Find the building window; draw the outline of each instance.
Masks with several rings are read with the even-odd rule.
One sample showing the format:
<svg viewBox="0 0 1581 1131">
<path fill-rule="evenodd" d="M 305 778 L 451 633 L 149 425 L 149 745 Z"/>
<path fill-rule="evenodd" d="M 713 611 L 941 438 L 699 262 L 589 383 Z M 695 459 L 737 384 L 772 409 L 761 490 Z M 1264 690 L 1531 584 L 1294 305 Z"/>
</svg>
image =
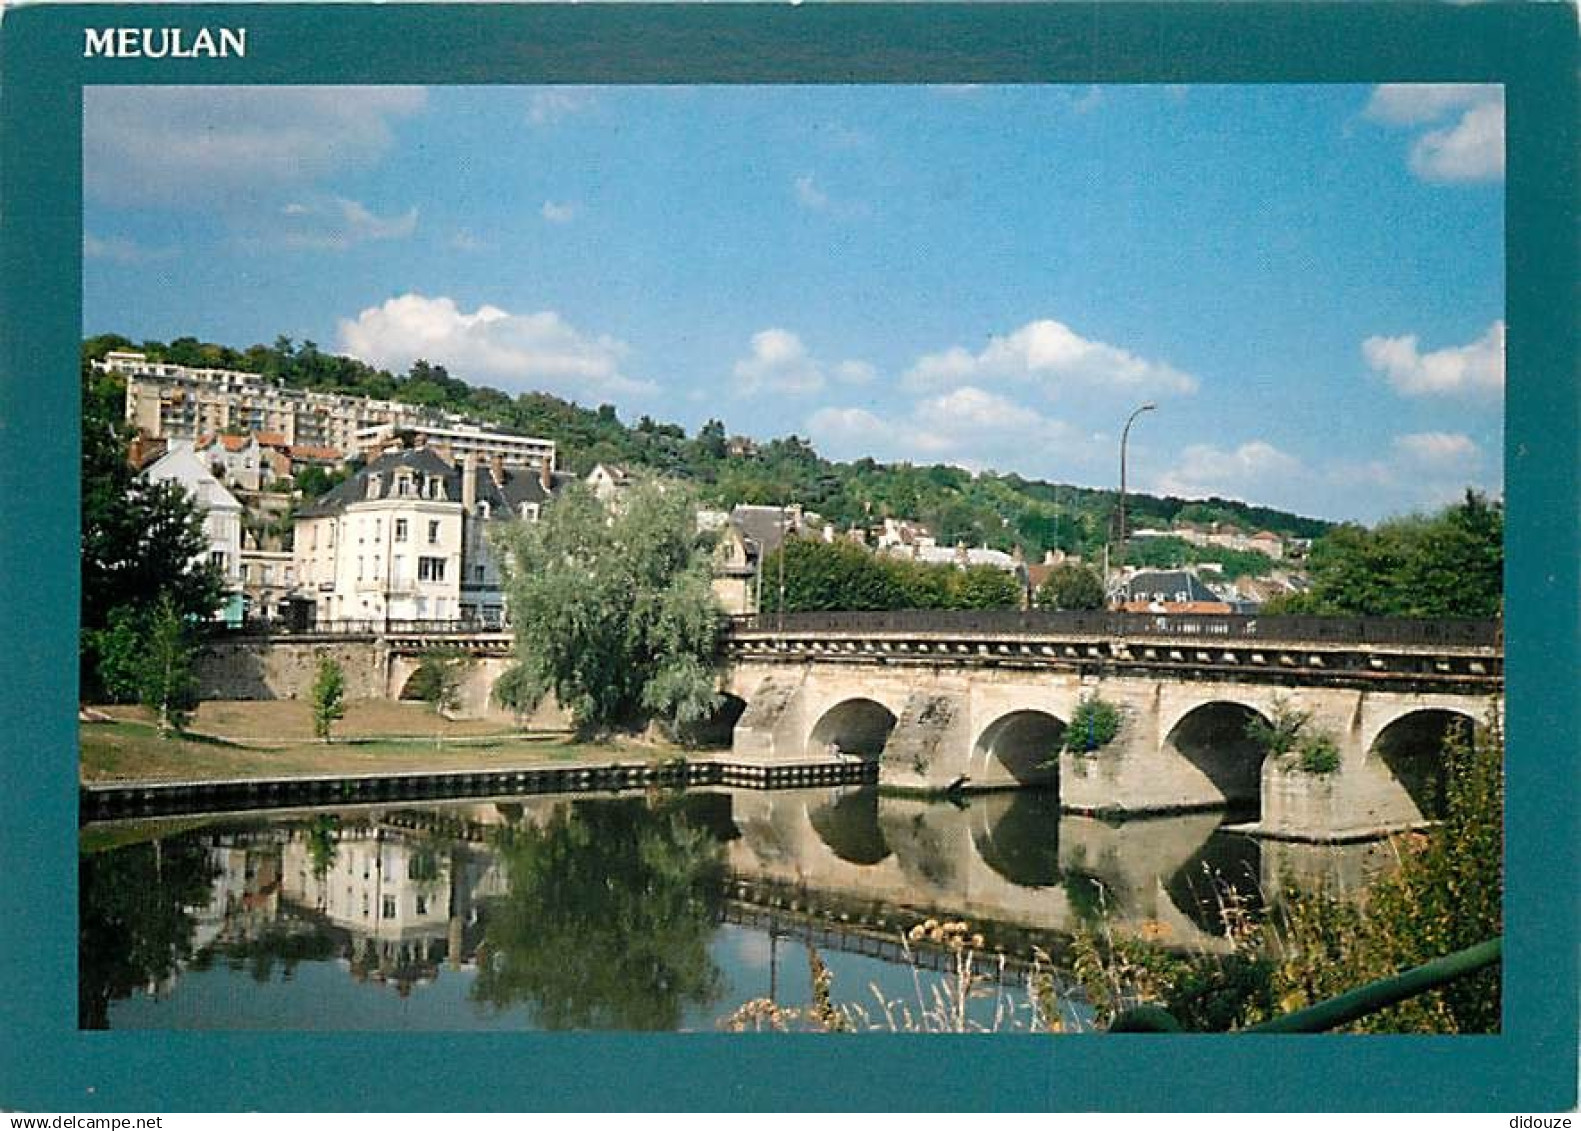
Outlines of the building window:
<svg viewBox="0 0 1581 1131">
<path fill-rule="evenodd" d="M 439 520 L 430 520 L 428 524 L 428 544 L 438 544 L 441 524 Z"/>
<path fill-rule="evenodd" d="M 415 911 L 418 916 L 427 915 L 427 899 L 424 895 L 418 894 L 415 898 Z"/>
<path fill-rule="evenodd" d="M 224 551 L 211 551 L 210 556 L 210 563 L 223 572 L 226 568 L 226 555 Z"/>
<path fill-rule="evenodd" d="M 385 895 L 382 899 L 382 918 L 387 920 L 396 918 L 396 898 L 392 895 Z"/>
<path fill-rule="evenodd" d="M 408 527 L 407 520 L 403 518 L 397 518 L 394 523 L 394 542 L 405 542 L 407 539 L 407 533 Z"/>
<path fill-rule="evenodd" d="M 419 581 L 443 581 L 446 562 L 444 558 L 430 557 L 419 557 L 418 577 Z"/>
<path fill-rule="evenodd" d="M 474 568 L 474 580 L 478 583 L 483 583 L 486 578 L 486 567 L 482 565 L 476 565 Z"/>
</svg>

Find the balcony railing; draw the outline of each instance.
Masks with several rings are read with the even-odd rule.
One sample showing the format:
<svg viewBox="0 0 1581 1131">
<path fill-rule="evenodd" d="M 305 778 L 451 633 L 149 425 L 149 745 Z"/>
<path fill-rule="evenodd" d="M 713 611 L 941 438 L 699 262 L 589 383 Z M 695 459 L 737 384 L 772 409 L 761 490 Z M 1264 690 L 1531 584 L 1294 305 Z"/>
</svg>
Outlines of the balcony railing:
<svg viewBox="0 0 1581 1131">
<path fill-rule="evenodd" d="M 1245 615 L 1233 614 L 1173 614 L 999 610 L 903 610 L 874 612 L 827 612 L 765 613 L 731 618 L 731 632 L 783 633 L 793 635 L 940 635 L 954 637 L 1031 635 L 1124 638 L 1151 637 L 1175 638 L 1192 637 L 1229 641 L 1296 641 L 1316 643 L 1496 647 L 1502 643 L 1502 622 L 1484 619 L 1415 619 Z"/>
</svg>

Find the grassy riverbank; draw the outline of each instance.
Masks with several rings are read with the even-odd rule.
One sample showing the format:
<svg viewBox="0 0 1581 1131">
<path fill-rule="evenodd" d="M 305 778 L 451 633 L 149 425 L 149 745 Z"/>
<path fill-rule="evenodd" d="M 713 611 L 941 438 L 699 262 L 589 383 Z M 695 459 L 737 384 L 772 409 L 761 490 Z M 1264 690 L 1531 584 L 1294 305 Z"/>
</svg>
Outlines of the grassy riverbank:
<svg viewBox="0 0 1581 1131">
<path fill-rule="evenodd" d="M 674 752 L 647 745 L 599 746 L 574 743 L 566 733 L 526 734 L 489 720 L 444 720 L 418 705 L 383 701 L 361 701 L 349 704 L 345 719 L 335 725 L 335 740 L 327 745 L 314 739 L 308 705 L 297 701 L 203 703 L 184 737 L 161 739 L 149 715 L 138 707 L 101 708 L 110 721 L 80 723 L 80 776 L 86 782 L 214 779 L 324 774 L 496 768 L 590 759 L 665 757 Z"/>
</svg>

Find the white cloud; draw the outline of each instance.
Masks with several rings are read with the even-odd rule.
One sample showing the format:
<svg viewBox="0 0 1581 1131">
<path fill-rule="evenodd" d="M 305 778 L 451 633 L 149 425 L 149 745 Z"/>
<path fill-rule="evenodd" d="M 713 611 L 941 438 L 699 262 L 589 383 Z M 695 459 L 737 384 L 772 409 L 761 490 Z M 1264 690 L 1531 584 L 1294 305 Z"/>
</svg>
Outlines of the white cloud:
<svg viewBox="0 0 1581 1131">
<path fill-rule="evenodd" d="M 829 207 L 830 201 L 828 195 L 818 188 L 812 175 L 802 175 L 795 179 L 794 188 L 797 201 L 802 207 L 816 211 L 824 211 Z"/>
<path fill-rule="evenodd" d="M 135 264 L 173 257 L 176 253 L 172 248 L 149 248 L 133 240 L 122 237 L 113 237 L 100 238 L 85 230 L 83 240 L 83 254 L 85 258 L 104 260 L 120 264 Z"/>
<path fill-rule="evenodd" d="M 463 228 L 454 233 L 448 241 L 448 245 L 451 249 L 464 252 L 475 252 L 485 250 L 490 246 L 478 237 L 469 229 Z"/>
<path fill-rule="evenodd" d="M 342 319 L 339 324 L 339 345 L 344 352 L 377 366 L 400 370 L 419 357 L 443 365 L 468 380 L 491 382 L 511 391 L 546 391 L 584 402 L 654 392 L 654 385 L 625 376 L 621 367 L 629 348 L 617 339 L 587 336 L 552 311 L 516 315 L 488 304 L 466 313 L 451 298 L 406 294 L 362 311 L 355 319 Z"/>
<path fill-rule="evenodd" d="M 1118 347 L 1084 338 L 1059 321 L 1045 319 L 1031 322 L 1008 335 L 993 337 L 985 348 L 975 355 L 959 346 L 919 358 L 905 379 L 911 386 L 923 386 L 965 382 L 1036 381 L 1050 388 L 1063 384 L 1112 388 L 1130 392 L 1193 393 L 1199 385 L 1195 378 L 1161 362 L 1147 360 Z"/>
<path fill-rule="evenodd" d="M 870 210 L 864 202 L 831 196 L 818 182 L 813 174 L 804 174 L 794 178 L 792 187 L 797 206 L 808 211 L 825 214 L 839 220 L 852 220 L 868 216 Z"/>
<path fill-rule="evenodd" d="M 1451 113 L 1486 101 L 1499 95 L 1500 87 L 1478 84 L 1382 84 L 1374 88 L 1365 111 L 1366 117 L 1391 125 L 1417 125 L 1439 120 Z"/>
<path fill-rule="evenodd" d="M 188 208 L 288 184 L 309 183 L 340 170 L 369 166 L 393 146 L 393 122 L 420 111 L 426 105 L 426 91 L 413 87 L 167 86 L 126 87 L 90 86 L 84 89 L 83 149 L 85 191 L 90 197 L 114 203 Z"/>
<path fill-rule="evenodd" d="M 1304 473 L 1300 460 L 1264 441 L 1255 440 L 1228 451 L 1209 444 L 1191 444 L 1184 449 L 1177 464 L 1158 477 L 1156 489 L 1159 493 L 1194 498 L 1212 496 L 1264 500 L 1279 494 L 1279 490 Z"/>
<path fill-rule="evenodd" d="M 1464 84 L 1384 84 L 1374 90 L 1364 114 L 1371 119 L 1391 126 L 1420 126 L 1448 122 L 1414 139 L 1410 153 L 1410 167 L 1421 179 L 1438 182 L 1498 180 L 1503 177 L 1505 164 L 1505 106 L 1503 88 L 1496 85 Z"/>
<path fill-rule="evenodd" d="M 592 92 L 584 88 L 567 87 L 534 91 L 529 97 L 526 115 L 528 122 L 535 127 L 548 127 L 588 110 L 596 105 L 596 100 Z"/>
<path fill-rule="evenodd" d="M 1490 394 L 1502 390 L 1505 379 L 1505 322 L 1497 319 L 1480 339 L 1463 346 L 1449 347 L 1424 354 L 1419 351 L 1418 336 L 1370 337 L 1362 343 L 1363 356 L 1370 367 L 1385 376 L 1396 391 L 1411 396 L 1445 394 Z"/>
<path fill-rule="evenodd" d="M 808 394 L 822 389 L 830 378 L 848 384 L 866 383 L 876 378 L 876 370 L 866 362 L 846 359 L 829 370 L 811 354 L 797 334 L 783 328 L 771 327 L 752 335 L 748 355 L 734 363 L 733 372 L 740 384 L 739 391 L 745 394 L 768 391 L 785 395 Z"/>
<path fill-rule="evenodd" d="M 980 468 L 1024 462 L 1025 452 L 1057 446 L 1065 458 L 1082 459 L 1088 444 L 1070 425 L 986 390 L 967 385 L 919 401 L 906 410 L 884 415 L 856 407 L 827 407 L 814 412 L 806 425 L 814 441 L 842 459 L 866 456 L 891 460 L 933 460 Z"/>
<path fill-rule="evenodd" d="M 1462 468 L 1476 463 L 1480 456 L 1480 448 L 1470 437 L 1460 433 L 1426 432 L 1401 435 L 1394 437 L 1394 446 L 1398 453 L 1412 463 L 1428 468 Z"/>
<path fill-rule="evenodd" d="M 362 243 L 403 239 L 411 236 L 416 228 L 419 213 L 415 206 L 400 214 L 388 216 L 377 215 L 360 202 L 337 197 L 293 202 L 283 206 L 273 232 L 254 238 L 257 242 L 276 242 L 293 249 L 343 251 Z"/>
<path fill-rule="evenodd" d="M 545 201 L 541 209 L 541 214 L 547 222 L 555 224 L 565 224 L 571 222 L 576 216 L 578 212 L 577 206 L 571 202 L 565 202 Z"/>
<path fill-rule="evenodd" d="M 833 375 L 836 380 L 848 384 L 868 384 L 875 380 L 878 375 L 876 369 L 869 363 L 857 360 L 847 360 L 840 363 L 834 368 Z"/>
<path fill-rule="evenodd" d="M 1467 111 L 1455 125 L 1427 133 L 1414 143 L 1411 153 L 1411 167 L 1419 176 L 1431 181 L 1468 181 L 1495 180 L 1503 177 L 1505 166 L 1505 138 L 1504 107 L 1502 101 L 1477 106 Z"/>
</svg>

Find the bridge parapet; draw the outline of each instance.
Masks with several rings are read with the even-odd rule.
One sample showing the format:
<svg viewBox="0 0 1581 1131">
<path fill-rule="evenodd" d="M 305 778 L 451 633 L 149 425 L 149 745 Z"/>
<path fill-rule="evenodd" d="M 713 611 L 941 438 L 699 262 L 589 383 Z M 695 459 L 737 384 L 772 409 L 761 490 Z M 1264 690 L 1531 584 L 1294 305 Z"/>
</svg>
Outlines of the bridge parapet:
<svg viewBox="0 0 1581 1131">
<path fill-rule="evenodd" d="M 793 614 L 735 619 L 723 640 L 724 653 L 731 659 L 786 663 L 829 662 L 1056 668 L 1090 674 L 1115 673 L 1199 676 L 1210 673 L 1256 682 L 1499 690 L 1503 681 L 1501 625 L 1498 621 L 1291 617 L 1197 616 L 999 611 L 927 611 L 923 612 Z"/>
</svg>

